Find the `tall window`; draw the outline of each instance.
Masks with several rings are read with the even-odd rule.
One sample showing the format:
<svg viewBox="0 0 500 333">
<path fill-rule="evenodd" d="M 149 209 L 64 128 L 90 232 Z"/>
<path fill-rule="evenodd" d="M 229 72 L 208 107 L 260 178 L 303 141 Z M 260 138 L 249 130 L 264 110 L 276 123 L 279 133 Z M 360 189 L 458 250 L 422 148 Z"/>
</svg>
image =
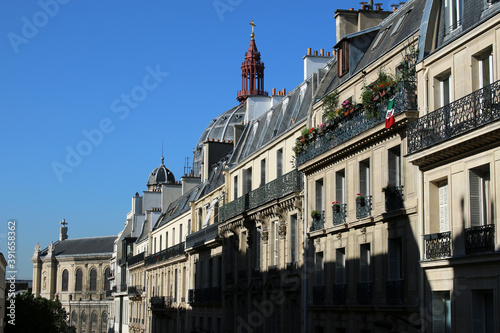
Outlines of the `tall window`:
<svg viewBox="0 0 500 333">
<path fill-rule="evenodd" d="M 255 259 L 254 268 L 259 270 L 260 269 L 260 265 L 261 257 L 260 258 L 261 252 L 261 228 L 259 227 L 256 228 L 255 245 L 255 251 L 254 249 L 255 255 Z"/>
<path fill-rule="evenodd" d="M 297 215 L 295 214 L 290 216 L 290 262 L 295 263 L 293 262 L 297 262 L 297 247 L 298 241 L 297 220 Z"/>
<path fill-rule="evenodd" d="M 267 173 L 266 159 L 262 159 L 260 165 L 261 173 L 260 182 L 260 186 L 266 185 Z"/>
<path fill-rule="evenodd" d="M 388 245 L 388 255 L 389 277 L 390 281 L 400 280 L 403 278 L 402 269 L 402 247 L 401 238 L 390 238 Z"/>
<path fill-rule="evenodd" d="M 452 326 L 451 325 L 451 308 L 450 291 L 435 291 L 431 293 L 433 298 L 432 305 L 432 317 L 433 333 L 451 333 Z"/>
<path fill-rule="evenodd" d="M 278 221 L 274 221 L 273 224 L 273 243 L 272 262 L 274 266 L 277 266 L 278 264 Z"/>
<path fill-rule="evenodd" d="M 180 224 L 179 229 L 179 243 L 182 243 L 182 239 L 183 237 L 182 233 L 183 227 L 182 229 L 182 224 Z"/>
<path fill-rule="evenodd" d="M 79 267 L 76 271 L 75 276 L 75 291 L 80 292 L 82 291 L 82 280 L 83 276 L 82 271 Z"/>
<path fill-rule="evenodd" d="M 214 207 L 214 224 L 217 224 L 219 221 L 219 202 L 217 202 L 219 201 L 215 202 Z"/>
<path fill-rule="evenodd" d="M 172 245 L 176 244 L 175 243 L 175 228 L 173 228 L 172 231 Z"/>
<path fill-rule="evenodd" d="M 65 268 L 62 273 L 62 291 L 68 291 L 68 284 L 69 274 L 67 270 Z"/>
<path fill-rule="evenodd" d="M 401 186 L 401 154 L 400 145 L 388 150 L 388 183 L 395 186 Z"/>
<path fill-rule="evenodd" d="M 281 148 L 282 149 L 278 149 L 276 155 L 277 174 L 277 178 L 282 176 L 283 174 L 283 149 Z"/>
<path fill-rule="evenodd" d="M 470 212 L 470 226 L 472 227 L 490 224 L 493 224 L 493 210 L 494 206 L 491 199 L 490 178 L 490 173 L 489 166 L 471 170 L 469 170 L 469 190 Z"/>
<path fill-rule="evenodd" d="M 97 289 L 97 273 L 96 269 L 92 268 L 90 272 L 90 291 L 96 291 Z"/>
<path fill-rule="evenodd" d="M 436 108 L 443 107 L 451 103 L 451 90 L 452 92 L 451 85 L 452 83 L 451 78 L 451 70 L 447 70 L 436 77 L 434 82 L 435 96 L 435 100 Z"/>
<path fill-rule="evenodd" d="M 345 170 L 340 170 L 335 173 L 335 200 L 339 202 L 341 204 L 345 203 Z"/>
<path fill-rule="evenodd" d="M 335 276 L 336 278 L 335 283 L 338 284 L 345 284 L 346 282 L 346 271 L 345 252 L 345 248 L 340 248 L 336 250 L 335 267 Z"/>
<path fill-rule="evenodd" d="M 323 252 L 317 252 L 315 256 L 315 284 L 316 286 L 320 286 L 324 285 L 324 257 Z"/>
<path fill-rule="evenodd" d="M 168 243 L 169 245 L 168 238 L 168 232 L 166 232 L 165 236 L 166 244 L 166 248 L 168 248 Z"/>
<path fill-rule="evenodd" d="M 360 246 L 359 275 L 359 282 L 370 282 L 371 280 L 371 271 L 370 266 L 371 268 L 370 257 L 370 243 L 365 243 L 367 244 L 361 244 Z"/>
<path fill-rule="evenodd" d="M 494 301 L 493 292 L 490 288 L 490 290 L 472 290 L 471 294 L 472 298 L 471 310 L 472 320 L 472 332 L 480 332 L 491 333 L 495 332 L 495 314 L 494 310 L 495 308 Z"/>
<path fill-rule="evenodd" d="M 244 170 L 243 171 L 243 178 L 244 176 L 243 183 L 243 195 L 252 191 L 252 169 L 251 167 Z"/>
<path fill-rule="evenodd" d="M 162 235 L 160 235 L 159 238 L 159 250 L 161 253 L 162 249 Z"/>
<path fill-rule="evenodd" d="M 438 184 L 438 192 L 439 214 L 439 226 L 440 232 L 445 232 L 450 230 L 449 224 L 448 201 L 448 185 L 447 181 L 443 181 Z"/>
<path fill-rule="evenodd" d="M 475 57 L 477 62 L 477 68 L 478 90 L 493 83 L 493 55 L 490 46 L 486 51 L 482 52 Z"/>
<path fill-rule="evenodd" d="M 315 185 L 315 210 L 321 211 L 325 210 L 323 208 L 323 198 L 324 186 L 323 179 L 318 179 L 320 180 L 316 180 Z"/>
<path fill-rule="evenodd" d="M 448 33 L 458 28 L 461 24 L 462 19 L 463 1 L 461 0 L 445 0 L 445 32 Z"/>
<path fill-rule="evenodd" d="M 156 253 L 156 247 L 157 249 L 156 244 L 156 236 L 154 239 L 154 253 Z"/>
<path fill-rule="evenodd" d="M 177 295 L 178 289 L 177 291 L 178 285 L 178 274 L 177 269 L 175 269 L 174 274 L 174 301 L 177 301 Z"/>
<path fill-rule="evenodd" d="M 370 195 L 370 160 L 368 159 L 359 163 L 359 192 L 360 194 L 365 196 Z"/>
<path fill-rule="evenodd" d="M 238 176 L 236 176 L 238 175 L 234 176 L 233 181 L 233 200 L 237 198 L 238 198 Z"/>
<path fill-rule="evenodd" d="M 109 279 L 111 275 L 110 273 L 110 269 L 111 268 L 107 267 L 104 272 L 104 286 L 103 290 L 106 291 L 110 290 L 110 283 Z"/>
</svg>

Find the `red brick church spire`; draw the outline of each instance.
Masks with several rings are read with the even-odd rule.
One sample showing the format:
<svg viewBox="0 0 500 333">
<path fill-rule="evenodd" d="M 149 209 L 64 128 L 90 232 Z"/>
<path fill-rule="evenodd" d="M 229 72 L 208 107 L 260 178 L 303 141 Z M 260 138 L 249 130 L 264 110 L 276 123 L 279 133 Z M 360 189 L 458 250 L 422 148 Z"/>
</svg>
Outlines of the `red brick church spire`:
<svg viewBox="0 0 500 333">
<path fill-rule="evenodd" d="M 248 96 L 268 96 L 268 93 L 264 89 L 264 64 L 260 58 L 260 53 L 258 52 L 254 37 L 255 37 L 254 30 L 255 25 L 253 21 L 250 24 L 252 27 L 251 39 L 249 48 L 245 55 L 245 61 L 241 64 L 242 76 L 242 88 L 237 94 L 237 100 L 242 104 Z"/>
</svg>

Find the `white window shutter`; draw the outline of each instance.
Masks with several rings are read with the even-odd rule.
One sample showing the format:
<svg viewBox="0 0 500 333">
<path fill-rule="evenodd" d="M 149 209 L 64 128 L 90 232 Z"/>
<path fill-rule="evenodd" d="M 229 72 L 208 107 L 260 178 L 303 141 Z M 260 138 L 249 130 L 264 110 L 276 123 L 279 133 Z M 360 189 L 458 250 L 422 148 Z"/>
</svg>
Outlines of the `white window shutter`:
<svg viewBox="0 0 500 333">
<path fill-rule="evenodd" d="M 469 204 L 470 212 L 470 226 L 473 227 L 482 225 L 481 216 L 481 203 L 480 192 L 481 194 L 480 188 L 481 180 L 479 176 L 476 171 L 472 170 L 469 173 L 469 198 L 470 206 Z"/>
<path fill-rule="evenodd" d="M 449 227 L 448 206 L 448 184 L 446 184 L 439 187 L 439 205 L 440 227 L 440 232 L 443 232 L 450 231 Z"/>
</svg>

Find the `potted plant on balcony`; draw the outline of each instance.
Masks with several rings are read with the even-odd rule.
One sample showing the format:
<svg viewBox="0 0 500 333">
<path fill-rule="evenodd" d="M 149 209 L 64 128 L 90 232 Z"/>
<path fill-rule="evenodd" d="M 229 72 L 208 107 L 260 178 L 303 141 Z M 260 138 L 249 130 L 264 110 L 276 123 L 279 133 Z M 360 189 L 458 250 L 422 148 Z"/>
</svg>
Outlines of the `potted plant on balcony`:
<svg viewBox="0 0 500 333">
<path fill-rule="evenodd" d="M 396 186 L 388 183 L 387 186 L 386 186 L 382 188 L 382 192 L 383 192 L 387 195 L 388 195 L 392 194 L 396 192 Z"/>
<path fill-rule="evenodd" d="M 337 200 L 336 202 L 332 202 L 333 211 L 337 213 L 340 212 L 340 204 Z"/>
<path fill-rule="evenodd" d="M 329 123 L 333 121 L 337 116 L 336 109 L 337 111 L 339 99 L 339 95 L 337 90 L 334 90 L 334 91 L 323 98 L 323 110 L 324 108 L 323 117 L 325 121 L 325 122 Z"/>
<path fill-rule="evenodd" d="M 357 193 L 356 201 L 356 205 L 359 206 L 364 207 L 366 203 L 365 196 L 364 197 L 361 193 Z"/>
<path fill-rule="evenodd" d="M 321 218 L 321 212 L 317 210 L 313 210 L 311 213 L 311 218 L 312 216 L 313 220 L 317 221 L 318 220 Z"/>
</svg>

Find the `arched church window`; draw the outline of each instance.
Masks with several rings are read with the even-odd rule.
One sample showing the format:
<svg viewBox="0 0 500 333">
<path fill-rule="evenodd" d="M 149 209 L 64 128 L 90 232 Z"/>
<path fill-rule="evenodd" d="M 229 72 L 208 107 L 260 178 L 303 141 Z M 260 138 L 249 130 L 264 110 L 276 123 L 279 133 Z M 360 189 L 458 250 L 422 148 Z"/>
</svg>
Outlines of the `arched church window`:
<svg viewBox="0 0 500 333">
<path fill-rule="evenodd" d="M 82 280 L 83 274 L 81 269 L 79 267 L 76 271 L 75 278 L 76 276 L 75 283 L 75 291 L 80 292 L 82 291 Z"/>
<path fill-rule="evenodd" d="M 68 270 L 64 269 L 62 273 L 62 291 L 68 291 L 68 281 L 69 277 Z"/>
<path fill-rule="evenodd" d="M 96 291 L 97 289 L 97 270 L 94 268 L 92 268 L 90 272 L 90 291 Z"/>
<path fill-rule="evenodd" d="M 109 282 L 110 274 L 110 269 L 108 266 L 105 270 L 104 275 L 104 290 L 106 291 L 110 290 L 110 280 Z"/>
</svg>

